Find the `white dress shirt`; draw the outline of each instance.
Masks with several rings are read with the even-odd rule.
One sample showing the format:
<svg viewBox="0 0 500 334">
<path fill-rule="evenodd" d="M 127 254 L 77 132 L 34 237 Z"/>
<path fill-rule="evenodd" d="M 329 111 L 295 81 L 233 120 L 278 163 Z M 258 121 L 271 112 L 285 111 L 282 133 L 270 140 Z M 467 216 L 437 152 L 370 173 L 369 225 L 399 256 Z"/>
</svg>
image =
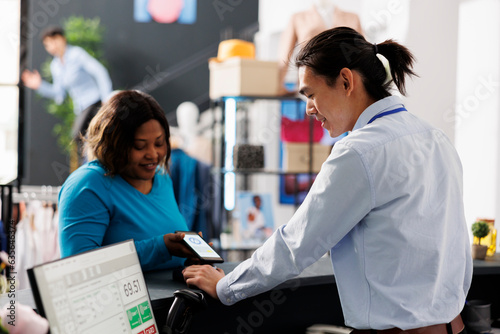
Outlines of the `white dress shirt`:
<svg viewBox="0 0 500 334">
<path fill-rule="evenodd" d="M 390 96 L 371 105 L 361 114 L 352 132 L 336 144 L 322 168 L 305 200 L 288 223 L 277 230 L 248 260 L 243 262 L 217 283 L 217 293 L 221 301 L 227 305 L 268 290 L 286 280 L 296 276 L 330 250 L 332 262 L 346 325 L 359 329 L 415 328 L 449 322 L 462 311 L 472 277 L 472 262 L 462 197 L 462 167 L 455 149 L 443 132 L 430 126 L 409 112 L 404 111 L 378 118 L 368 125 L 369 120 L 375 115 L 404 106 L 399 97 Z"/>
<path fill-rule="evenodd" d="M 73 100 L 74 111 L 77 115 L 83 110 L 98 101 L 106 102 L 112 91 L 112 84 L 108 72 L 105 67 L 83 49 L 77 46 L 73 46 L 68 44 L 63 57 L 64 62 L 58 57 L 54 57 L 50 66 L 53 82 L 51 84 L 43 80 L 37 92 L 43 96 L 54 99 L 57 104 L 61 104 L 64 100 L 67 91 Z"/>
</svg>

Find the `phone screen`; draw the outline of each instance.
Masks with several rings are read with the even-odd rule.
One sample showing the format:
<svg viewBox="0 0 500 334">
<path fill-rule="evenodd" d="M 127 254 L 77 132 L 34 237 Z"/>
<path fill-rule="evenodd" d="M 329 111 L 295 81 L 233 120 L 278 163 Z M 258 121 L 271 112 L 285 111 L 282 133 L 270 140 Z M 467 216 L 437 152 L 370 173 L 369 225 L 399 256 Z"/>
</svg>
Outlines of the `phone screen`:
<svg viewBox="0 0 500 334">
<path fill-rule="evenodd" d="M 221 262 L 224 260 L 197 234 L 189 234 L 184 231 L 185 235 L 184 240 L 199 257 L 205 260 L 215 262 Z"/>
</svg>

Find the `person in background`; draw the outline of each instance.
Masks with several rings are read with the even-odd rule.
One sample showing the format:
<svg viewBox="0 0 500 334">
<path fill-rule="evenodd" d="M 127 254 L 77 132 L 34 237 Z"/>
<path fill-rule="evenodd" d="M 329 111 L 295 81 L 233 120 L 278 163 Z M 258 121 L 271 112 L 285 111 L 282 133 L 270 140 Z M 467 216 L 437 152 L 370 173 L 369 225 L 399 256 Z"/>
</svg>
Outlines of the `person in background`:
<svg viewBox="0 0 500 334">
<path fill-rule="evenodd" d="M 47 27 L 41 34 L 41 38 L 46 51 L 54 57 L 50 65 L 53 83 L 42 80 L 41 76 L 37 70 L 32 71 L 24 70 L 21 76 L 22 81 L 25 86 L 36 91 L 42 96 L 53 99 L 57 104 L 61 104 L 68 92 L 73 102 L 74 112 L 76 116 L 72 131 L 73 137 L 79 142 L 80 135 L 84 135 L 91 120 L 97 112 L 102 102 L 106 102 L 112 91 L 112 83 L 108 72 L 104 66 L 80 47 L 71 45 L 67 43 L 63 29 L 59 27 Z"/>
<path fill-rule="evenodd" d="M 170 157 L 169 126 L 163 111 L 159 104 L 150 95 L 137 91 L 122 91 L 113 96 L 105 103 L 91 122 L 88 130 L 85 147 L 89 162 L 80 167 L 70 175 L 61 188 L 58 204 L 60 217 L 59 232 L 61 256 L 65 257 L 103 246 L 133 238 L 143 270 L 171 268 L 183 265 L 184 259 L 193 255 L 181 242 L 184 235 L 174 231 L 188 231 L 186 223 L 178 208 L 173 192 L 172 181 L 166 170 L 166 163 Z"/>
<path fill-rule="evenodd" d="M 207 266 L 189 266 L 183 271 L 187 284 L 195 285 L 227 305 L 266 291 L 299 274 L 329 251 L 346 325 L 355 329 L 354 334 L 366 333 L 455 334 L 465 330 L 460 315 L 472 280 L 472 261 L 464 213 L 461 163 L 455 148 L 442 131 L 431 126 L 406 110 L 400 97 L 391 95 L 391 82 L 405 95 L 405 77 L 412 75 L 413 56 L 407 48 L 391 40 L 373 45 L 352 28 L 340 27 L 322 32 L 311 39 L 298 54 L 295 63 L 299 70 L 300 92 L 307 100 L 306 113 L 317 118 L 333 138 L 350 130 L 348 135 L 336 143 L 304 201 L 289 222 L 277 230 L 251 257 L 225 276 L 222 270 Z M 433 108 L 431 100 L 427 107 Z"/>
</svg>

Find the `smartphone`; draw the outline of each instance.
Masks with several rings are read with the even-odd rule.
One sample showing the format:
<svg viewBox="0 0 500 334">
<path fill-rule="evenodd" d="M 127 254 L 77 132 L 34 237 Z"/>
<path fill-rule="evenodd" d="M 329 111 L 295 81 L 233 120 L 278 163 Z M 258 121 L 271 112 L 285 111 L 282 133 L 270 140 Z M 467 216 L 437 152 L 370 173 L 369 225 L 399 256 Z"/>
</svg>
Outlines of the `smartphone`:
<svg viewBox="0 0 500 334">
<path fill-rule="evenodd" d="M 196 232 L 186 231 L 175 231 L 177 232 L 186 234 L 183 240 L 185 245 L 193 251 L 200 260 L 205 263 L 221 263 L 225 260 L 213 250 L 211 246 L 198 234 Z"/>
</svg>

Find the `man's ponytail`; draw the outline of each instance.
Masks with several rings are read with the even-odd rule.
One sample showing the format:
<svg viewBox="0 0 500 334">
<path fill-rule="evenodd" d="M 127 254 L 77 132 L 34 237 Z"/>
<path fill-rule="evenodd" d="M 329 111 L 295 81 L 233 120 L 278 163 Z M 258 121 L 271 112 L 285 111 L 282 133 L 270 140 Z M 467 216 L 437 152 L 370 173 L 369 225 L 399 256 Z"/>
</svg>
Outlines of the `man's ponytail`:
<svg viewBox="0 0 500 334">
<path fill-rule="evenodd" d="M 383 55 L 389 61 L 393 82 L 402 95 L 406 95 L 406 81 L 405 83 L 406 76 L 417 76 L 415 72 L 412 69 L 413 64 L 415 59 L 411 52 L 404 46 L 390 39 L 383 42 L 377 45 L 379 53 Z"/>
</svg>

